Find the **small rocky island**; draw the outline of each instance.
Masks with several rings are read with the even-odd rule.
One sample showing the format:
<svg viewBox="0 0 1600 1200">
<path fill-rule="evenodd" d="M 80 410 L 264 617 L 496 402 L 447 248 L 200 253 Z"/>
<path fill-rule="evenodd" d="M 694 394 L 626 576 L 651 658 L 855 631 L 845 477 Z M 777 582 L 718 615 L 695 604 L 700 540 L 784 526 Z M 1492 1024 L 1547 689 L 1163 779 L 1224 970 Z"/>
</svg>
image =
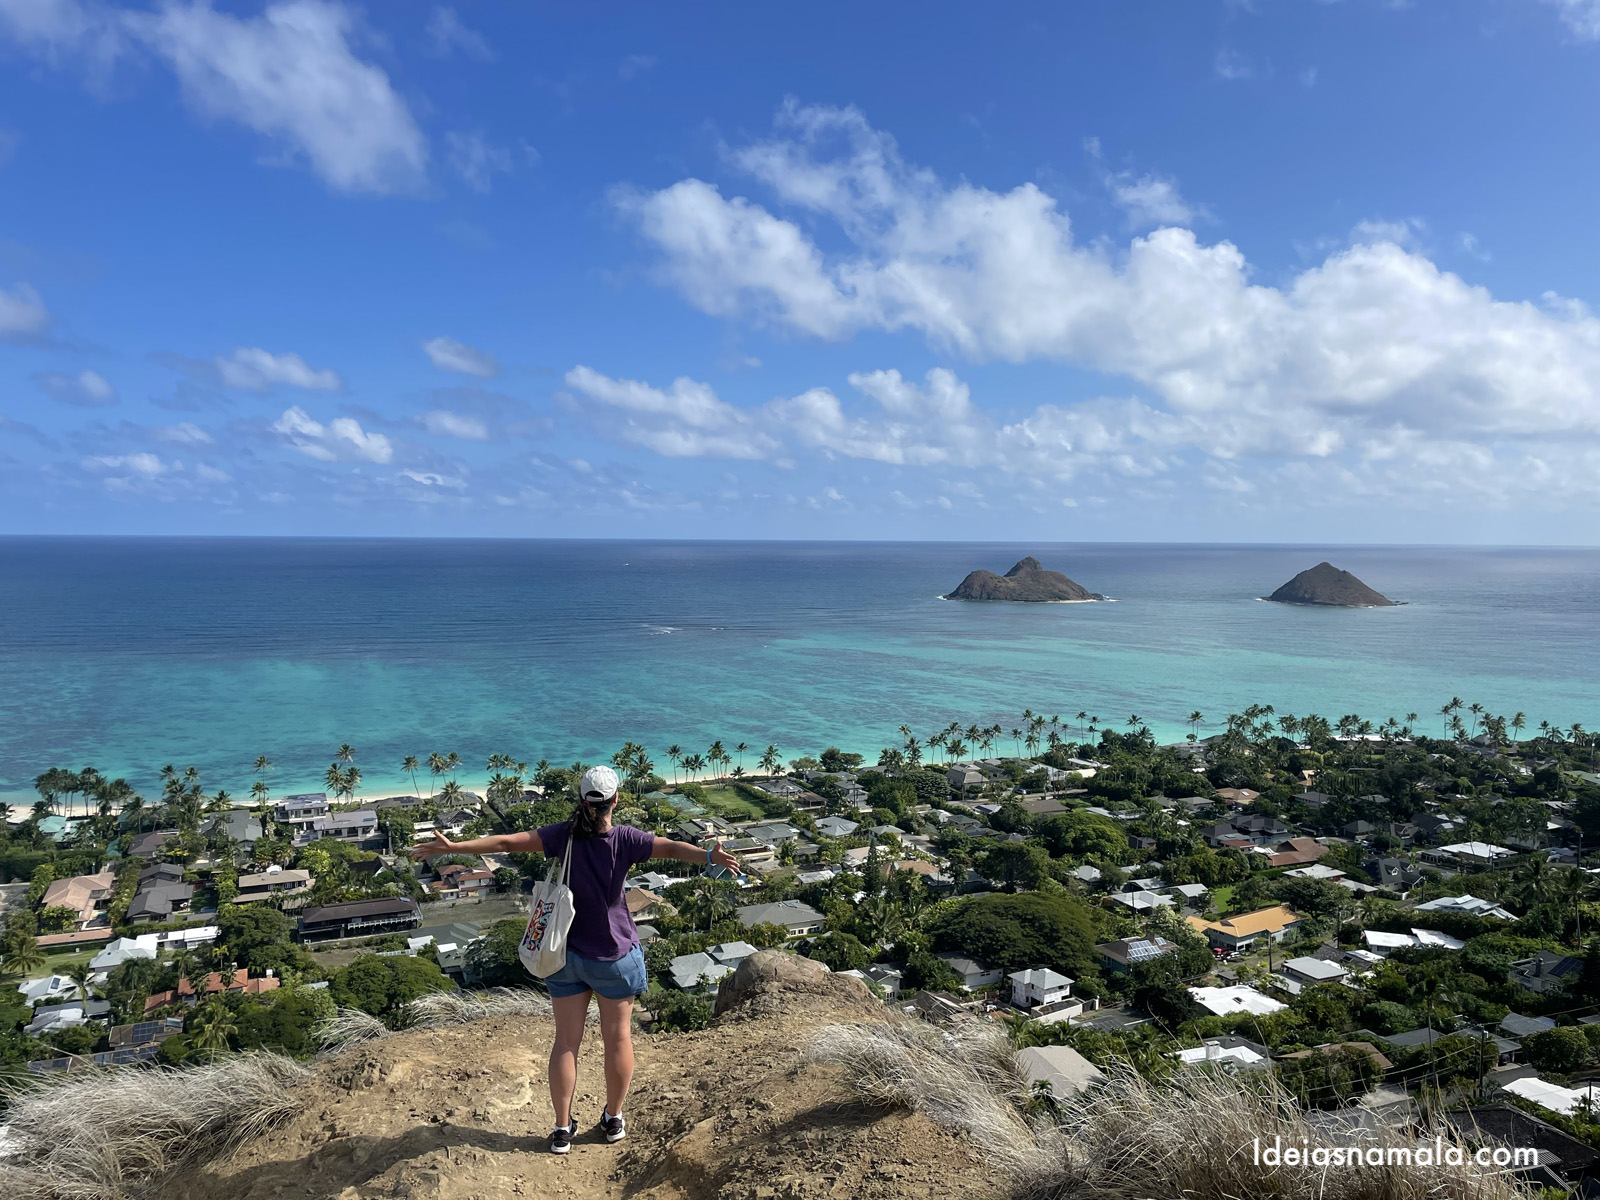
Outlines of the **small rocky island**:
<svg viewBox="0 0 1600 1200">
<path fill-rule="evenodd" d="M 1030 556 L 1020 561 L 1002 577 L 984 569 L 970 572 L 959 586 L 943 598 L 954 600 L 1035 602 L 1076 602 L 1105 600 L 1105 596 L 1091 592 L 1061 573 L 1044 570 L 1038 560 Z"/>
<path fill-rule="evenodd" d="M 1350 607 L 1371 607 L 1394 606 L 1395 602 L 1368 586 L 1348 571 L 1337 568 L 1325 561 L 1316 566 L 1301 572 L 1266 598 L 1271 601 L 1293 604 Z"/>
</svg>

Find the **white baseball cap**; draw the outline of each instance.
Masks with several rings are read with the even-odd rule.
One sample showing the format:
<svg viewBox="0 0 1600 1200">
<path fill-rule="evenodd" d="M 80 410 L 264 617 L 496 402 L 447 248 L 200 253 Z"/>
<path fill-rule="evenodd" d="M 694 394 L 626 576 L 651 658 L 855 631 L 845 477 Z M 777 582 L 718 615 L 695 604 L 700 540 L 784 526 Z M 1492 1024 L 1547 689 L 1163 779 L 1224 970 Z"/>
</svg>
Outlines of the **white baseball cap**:
<svg viewBox="0 0 1600 1200">
<path fill-rule="evenodd" d="M 609 766 L 599 765 L 588 769 L 581 778 L 579 790 L 581 798 L 587 802 L 595 800 L 608 801 L 615 797 L 619 788 L 619 780 L 615 771 Z"/>
</svg>

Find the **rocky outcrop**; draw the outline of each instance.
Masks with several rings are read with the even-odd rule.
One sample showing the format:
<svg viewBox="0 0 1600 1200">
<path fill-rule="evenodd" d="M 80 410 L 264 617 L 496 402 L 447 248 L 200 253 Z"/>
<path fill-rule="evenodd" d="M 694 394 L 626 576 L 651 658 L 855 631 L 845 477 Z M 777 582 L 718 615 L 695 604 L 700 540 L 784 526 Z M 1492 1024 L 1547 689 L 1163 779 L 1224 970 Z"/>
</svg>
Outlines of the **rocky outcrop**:
<svg viewBox="0 0 1600 1200">
<path fill-rule="evenodd" d="M 720 981 L 713 1010 L 718 1017 L 731 1013 L 737 1018 L 765 1017 L 810 1010 L 861 1007 L 868 1015 L 881 1015 L 882 1005 L 859 978 L 832 973 L 827 966 L 815 960 L 782 951 L 763 950 L 743 960 L 735 971 Z"/>
<path fill-rule="evenodd" d="M 1349 572 L 1335 567 L 1325 561 L 1314 567 L 1301 572 L 1266 598 L 1272 601 L 1293 604 L 1350 607 L 1371 607 L 1394 606 L 1395 602 L 1368 586 Z"/>
<path fill-rule="evenodd" d="M 1030 556 L 1020 561 L 1002 577 L 984 569 L 973 571 L 945 598 L 955 600 L 1035 602 L 1075 602 L 1105 600 L 1104 596 L 1090 591 L 1060 572 L 1044 570 L 1038 560 Z"/>
</svg>

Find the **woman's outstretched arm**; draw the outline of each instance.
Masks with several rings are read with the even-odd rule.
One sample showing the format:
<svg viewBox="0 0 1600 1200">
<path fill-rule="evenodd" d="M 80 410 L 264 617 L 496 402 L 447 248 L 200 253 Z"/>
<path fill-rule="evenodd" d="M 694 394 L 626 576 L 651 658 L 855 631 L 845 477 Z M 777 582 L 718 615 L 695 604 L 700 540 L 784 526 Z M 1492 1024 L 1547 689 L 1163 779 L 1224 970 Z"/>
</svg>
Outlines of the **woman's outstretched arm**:
<svg viewBox="0 0 1600 1200">
<path fill-rule="evenodd" d="M 495 835 L 458 842 L 452 842 L 441 832 L 436 831 L 431 839 L 418 844 L 410 852 L 412 858 L 419 860 L 453 853 L 474 854 L 516 852 L 542 852 L 543 845 L 537 831 L 529 831 L 506 835 Z"/>
<path fill-rule="evenodd" d="M 719 865 L 736 872 L 741 872 L 739 861 L 732 855 L 722 850 L 722 840 L 715 841 L 708 858 L 706 848 L 690 843 L 655 837 L 653 847 L 652 857 L 671 859 L 696 863 Z"/>
</svg>

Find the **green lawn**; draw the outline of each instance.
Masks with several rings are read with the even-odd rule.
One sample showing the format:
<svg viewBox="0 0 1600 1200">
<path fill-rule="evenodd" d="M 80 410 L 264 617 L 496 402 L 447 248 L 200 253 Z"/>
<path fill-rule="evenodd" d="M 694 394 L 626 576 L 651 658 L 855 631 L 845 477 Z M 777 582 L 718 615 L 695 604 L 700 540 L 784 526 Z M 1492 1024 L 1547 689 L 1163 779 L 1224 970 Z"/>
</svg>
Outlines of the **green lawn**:
<svg viewBox="0 0 1600 1200">
<path fill-rule="evenodd" d="M 751 821 L 759 819 L 764 815 L 758 807 L 737 793 L 733 788 L 724 786 L 710 786 L 705 788 L 705 807 L 715 815 L 729 821 Z"/>
<path fill-rule="evenodd" d="M 67 974 L 74 966 L 87 963 L 105 948 L 106 943 L 97 943 L 92 945 L 54 952 L 47 951 L 44 970 L 56 974 Z"/>
<path fill-rule="evenodd" d="M 1225 885 L 1212 890 L 1209 897 L 1211 905 L 1219 911 L 1224 913 L 1228 911 L 1235 885 Z"/>
</svg>

